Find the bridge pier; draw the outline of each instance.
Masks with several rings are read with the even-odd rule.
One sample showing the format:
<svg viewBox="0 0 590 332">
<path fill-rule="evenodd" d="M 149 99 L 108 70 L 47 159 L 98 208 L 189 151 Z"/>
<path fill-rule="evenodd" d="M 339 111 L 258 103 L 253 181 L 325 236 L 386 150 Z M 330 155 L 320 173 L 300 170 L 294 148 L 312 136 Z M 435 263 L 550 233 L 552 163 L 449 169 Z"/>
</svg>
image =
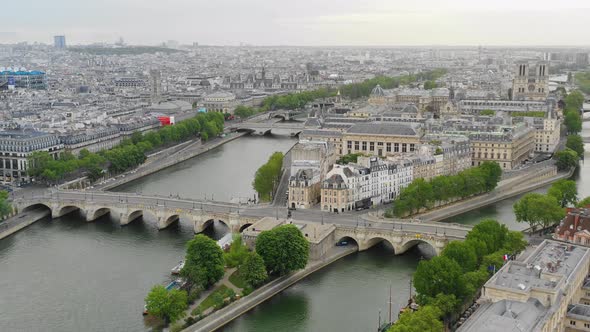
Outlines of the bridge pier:
<svg viewBox="0 0 590 332">
<path fill-rule="evenodd" d="M 162 215 L 158 214 L 157 218 L 158 218 L 157 226 L 159 230 L 165 229 L 173 223 L 177 221 L 179 221 L 179 216 L 178 214 L 174 214 L 172 215 L 168 214 Z"/>
<path fill-rule="evenodd" d="M 240 222 L 240 215 L 236 212 L 230 212 L 229 215 L 229 227 L 231 232 L 234 233 L 239 233 L 242 225 Z"/>
</svg>

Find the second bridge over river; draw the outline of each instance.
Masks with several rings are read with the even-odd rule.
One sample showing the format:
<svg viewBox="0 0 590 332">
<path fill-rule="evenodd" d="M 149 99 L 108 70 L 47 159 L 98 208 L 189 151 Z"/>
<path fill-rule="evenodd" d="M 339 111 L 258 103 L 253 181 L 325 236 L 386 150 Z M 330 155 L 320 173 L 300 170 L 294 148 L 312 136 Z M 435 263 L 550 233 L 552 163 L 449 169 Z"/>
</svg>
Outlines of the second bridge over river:
<svg viewBox="0 0 590 332">
<path fill-rule="evenodd" d="M 78 210 L 89 221 L 93 221 L 102 216 L 109 214 L 123 226 L 145 215 L 152 215 L 157 222 L 157 228 L 162 229 L 175 222 L 190 223 L 196 233 L 200 233 L 215 221 L 221 222 L 228 226 L 232 232 L 238 233 L 265 217 L 278 217 L 279 210 L 271 206 L 251 206 L 220 202 L 193 200 L 171 197 L 148 196 L 135 194 L 106 192 L 60 191 L 54 191 L 15 197 L 13 203 L 18 211 L 46 209 L 53 219 Z M 450 240 L 463 240 L 471 227 L 453 224 L 413 222 L 408 220 L 388 221 L 376 221 L 359 214 L 327 214 L 317 210 L 297 211 L 297 219 L 306 222 L 328 223 L 335 225 L 334 240 L 338 241 L 342 239 L 354 240 L 361 251 L 386 240 L 390 244 L 398 255 L 419 243 L 428 243 L 438 254 Z"/>
</svg>

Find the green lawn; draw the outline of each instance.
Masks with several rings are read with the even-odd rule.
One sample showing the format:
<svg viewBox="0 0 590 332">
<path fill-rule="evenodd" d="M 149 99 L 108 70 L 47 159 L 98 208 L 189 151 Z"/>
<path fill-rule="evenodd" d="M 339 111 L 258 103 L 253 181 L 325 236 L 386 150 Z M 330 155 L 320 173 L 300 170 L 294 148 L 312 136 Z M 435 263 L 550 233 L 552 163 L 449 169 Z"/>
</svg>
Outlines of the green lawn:
<svg viewBox="0 0 590 332">
<path fill-rule="evenodd" d="M 208 296 L 198 307 L 202 312 L 203 312 L 210 307 L 214 306 L 214 298 L 215 294 L 221 294 L 224 298 L 227 297 L 227 291 L 229 291 L 228 287 L 224 285 L 222 285 L 219 287 Z"/>
<path fill-rule="evenodd" d="M 229 277 L 229 281 L 238 288 L 245 289 L 247 286 L 246 282 L 244 281 L 239 273 L 239 270 L 237 270 Z"/>
</svg>

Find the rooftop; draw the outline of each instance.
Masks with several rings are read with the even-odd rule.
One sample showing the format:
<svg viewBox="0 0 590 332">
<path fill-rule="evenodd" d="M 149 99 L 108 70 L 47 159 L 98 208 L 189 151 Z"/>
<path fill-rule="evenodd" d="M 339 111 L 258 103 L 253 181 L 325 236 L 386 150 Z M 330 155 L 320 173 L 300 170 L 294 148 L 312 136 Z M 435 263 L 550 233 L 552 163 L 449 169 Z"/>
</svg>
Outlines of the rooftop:
<svg viewBox="0 0 590 332">
<path fill-rule="evenodd" d="M 349 134 L 363 134 L 386 135 L 411 136 L 417 136 L 417 132 L 415 130 L 412 126 L 395 123 L 372 122 L 374 123 L 362 123 L 356 124 L 346 131 Z"/>
<path fill-rule="evenodd" d="M 499 331 L 506 332 L 517 332 L 534 331 L 542 316 L 546 315 L 547 309 L 537 299 L 530 299 L 525 303 L 508 300 L 504 300 L 493 303 L 489 302 L 484 304 L 476 310 L 476 313 L 457 331 L 464 332 L 495 332 Z"/>
<path fill-rule="evenodd" d="M 523 262 L 511 261 L 507 264 L 493 277 L 487 282 L 486 287 L 490 287 L 499 286 L 503 288 L 508 288 L 519 291 L 530 291 L 532 287 L 552 291 L 556 291 L 559 286 L 572 275 L 584 255 L 588 252 L 588 248 L 566 244 L 554 241 L 544 241 L 535 251 L 534 253 Z"/>
</svg>

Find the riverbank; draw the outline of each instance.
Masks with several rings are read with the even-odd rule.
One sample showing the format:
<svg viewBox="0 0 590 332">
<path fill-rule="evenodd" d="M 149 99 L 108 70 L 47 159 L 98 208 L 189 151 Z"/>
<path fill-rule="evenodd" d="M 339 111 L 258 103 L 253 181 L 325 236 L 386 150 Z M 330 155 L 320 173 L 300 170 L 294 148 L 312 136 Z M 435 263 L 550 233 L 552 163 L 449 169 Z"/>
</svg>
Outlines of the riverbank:
<svg viewBox="0 0 590 332">
<path fill-rule="evenodd" d="M 108 191 L 131 182 L 160 171 L 192 158 L 193 158 L 227 143 L 248 134 L 246 133 L 229 133 L 226 137 L 213 140 L 204 144 L 192 144 L 168 156 L 162 160 L 149 161 L 133 171 L 118 177 L 113 181 L 95 187 L 95 189 Z"/>
<path fill-rule="evenodd" d="M 507 183 L 503 184 L 490 193 L 483 194 L 472 198 L 448 205 L 414 216 L 414 217 L 424 221 L 431 221 L 436 222 L 468 212 L 506 199 L 515 196 L 538 189 L 561 179 L 566 179 L 571 177 L 574 171 L 573 169 L 568 172 L 558 172 L 554 174 L 548 173 L 544 174 L 542 173 L 529 175 L 520 179 L 511 179 Z"/>
<path fill-rule="evenodd" d="M 42 209 L 37 209 L 39 210 L 27 211 L 28 212 L 18 214 L 0 223 L 0 240 L 13 234 L 37 221 L 42 219 L 51 213 Z"/>
<path fill-rule="evenodd" d="M 309 262 L 306 268 L 275 280 L 267 284 L 256 290 L 247 296 L 235 302 L 224 308 L 219 310 L 204 318 L 200 321 L 184 330 L 184 332 L 210 331 L 214 331 L 220 328 L 277 294 L 309 275 L 338 260 L 357 251 L 357 247 L 336 247 L 322 260 Z"/>
</svg>

